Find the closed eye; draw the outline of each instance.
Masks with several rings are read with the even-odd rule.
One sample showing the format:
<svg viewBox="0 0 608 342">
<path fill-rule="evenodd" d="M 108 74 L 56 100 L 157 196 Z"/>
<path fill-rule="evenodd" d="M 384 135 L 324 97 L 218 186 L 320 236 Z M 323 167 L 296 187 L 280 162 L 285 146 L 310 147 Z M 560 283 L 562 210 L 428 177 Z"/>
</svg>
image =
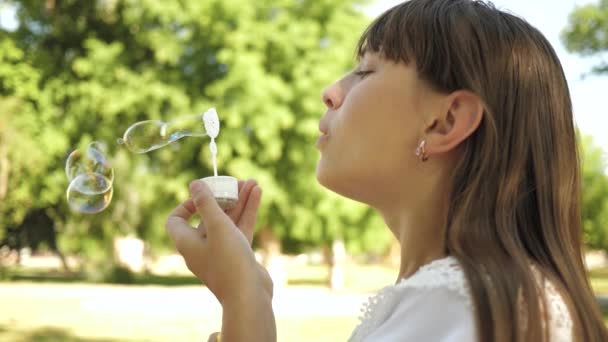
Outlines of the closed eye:
<svg viewBox="0 0 608 342">
<path fill-rule="evenodd" d="M 372 73 L 374 71 L 368 70 L 359 70 L 354 72 L 354 75 L 356 75 L 362 78 Z"/>
</svg>

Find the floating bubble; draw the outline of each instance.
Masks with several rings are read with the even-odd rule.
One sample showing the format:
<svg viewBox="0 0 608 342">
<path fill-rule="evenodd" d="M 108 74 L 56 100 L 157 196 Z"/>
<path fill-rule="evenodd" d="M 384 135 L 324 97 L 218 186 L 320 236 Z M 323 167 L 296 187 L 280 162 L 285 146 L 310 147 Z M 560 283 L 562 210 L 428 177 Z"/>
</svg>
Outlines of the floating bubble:
<svg viewBox="0 0 608 342">
<path fill-rule="evenodd" d="M 82 213 L 93 214 L 101 212 L 109 206 L 113 195 L 113 189 L 111 180 L 97 173 L 85 173 L 77 175 L 71 182 L 67 190 L 67 200 L 71 209 Z"/>
<path fill-rule="evenodd" d="M 87 146 L 85 154 L 79 150 L 73 151 L 68 157 L 66 164 L 66 176 L 70 182 L 80 174 L 91 173 L 97 173 L 107 178 L 112 182 L 114 177 L 114 172 L 105 155 L 105 149 L 101 149 L 97 142 L 93 142 Z"/>
<path fill-rule="evenodd" d="M 106 156 L 106 149 L 105 144 L 96 141 L 88 144 L 84 151 L 78 150 L 73 151 L 69 156 L 66 162 L 65 170 L 69 183 L 66 195 L 70 209 L 84 213 L 97 213 L 103 210 L 110 204 L 113 192 L 112 184 L 114 177 L 114 171 Z"/>
<path fill-rule="evenodd" d="M 162 147 L 170 143 L 169 139 L 166 135 L 166 127 L 164 122 L 157 120 L 147 120 L 145 121 L 138 122 L 129 127 L 122 138 L 118 139 L 118 144 L 124 144 L 130 151 L 137 153 L 145 153 Z"/>
<path fill-rule="evenodd" d="M 138 122 L 130 126 L 125 132 L 122 138 L 117 139 L 118 143 L 124 145 L 131 151 L 135 153 L 146 153 L 163 147 L 184 137 L 201 137 L 208 136 L 215 137 L 219 132 L 219 120 L 216 112 L 213 108 L 202 114 L 190 115 L 179 117 L 168 122 L 164 122 L 159 120 L 147 120 Z"/>
</svg>

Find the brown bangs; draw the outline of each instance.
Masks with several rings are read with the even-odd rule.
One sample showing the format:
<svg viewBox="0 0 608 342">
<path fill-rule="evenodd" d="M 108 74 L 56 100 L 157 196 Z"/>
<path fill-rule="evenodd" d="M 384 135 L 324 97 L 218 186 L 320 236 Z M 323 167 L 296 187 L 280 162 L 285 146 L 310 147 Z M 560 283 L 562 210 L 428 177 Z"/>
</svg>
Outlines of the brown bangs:
<svg viewBox="0 0 608 342">
<path fill-rule="evenodd" d="M 479 83 L 465 78 L 470 74 L 470 69 L 474 66 L 485 65 L 481 62 L 488 52 L 499 48 L 486 37 L 484 31 L 493 25 L 502 25 L 504 20 L 492 4 L 475 1 L 455 1 L 408 1 L 391 8 L 375 20 L 365 31 L 360 38 L 355 51 L 357 58 L 361 59 L 366 52 L 381 53 L 384 58 L 396 62 L 410 63 L 415 62 L 420 77 L 428 81 L 439 90 L 448 92 L 463 88 L 478 91 L 467 86 L 473 83 Z M 462 65 L 457 62 L 466 59 L 475 61 L 473 65 Z M 486 70 L 482 69 L 480 77 L 484 77 Z M 491 18 L 484 20 L 484 14 Z M 482 21 L 493 20 L 490 24 Z M 478 29 L 479 25 L 485 28 Z"/>
<path fill-rule="evenodd" d="M 410 62 L 413 50 L 410 45 L 412 41 L 409 37 L 411 36 L 408 29 L 418 24 L 422 24 L 423 20 L 418 23 L 410 22 L 415 18 L 411 18 L 409 9 L 410 5 L 407 2 L 394 7 L 380 16 L 368 27 L 359 40 L 356 49 L 357 58 L 360 59 L 364 56 L 366 52 L 382 53 L 384 57 L 395 62 L 401 61 L 407 64 Z"/>
</svg>

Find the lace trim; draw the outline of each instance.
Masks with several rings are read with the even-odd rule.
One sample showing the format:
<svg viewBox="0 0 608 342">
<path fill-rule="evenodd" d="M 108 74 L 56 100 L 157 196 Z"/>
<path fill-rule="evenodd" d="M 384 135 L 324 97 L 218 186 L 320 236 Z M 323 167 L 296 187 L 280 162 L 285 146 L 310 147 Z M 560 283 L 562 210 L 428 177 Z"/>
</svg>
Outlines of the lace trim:
<svg viewBox="0 0 608 342">
<path fill-rule="evenodd" d="M 398 303 L 398 300 L 392 300 L 399 295 L 399 291 L 406 288 L 433 288 L 446 287 L 461 295 L 468 307 L 472 309 L 472 303 L 467 282 L 457 259 L 449 255 L 448 257 L 436 260 L 419 268 L 412 276 L 401 280 L 397 285 L 390 285 L 382 289 L 375 295 L 370 297 L 366 303 L 362 306 L 358 325 L 355 329 L 349 341 L 350 342 L 362 341 L 383 323 L 388 317 Z"/>
<path fill-rule="evenodd" d="M 551 341 L 572 341 L 573 335 L 573 324 L 568 307 L 552 282 L 545 280 L 544 282 L 545 302 L 549 311 L 548 319 L 549 323 L 549 337 Z"/>
<path fill-rule="evenodd" d="M 473 309 L 472 299 L 468 283 L 459 263 L 456 258 L 449 256 L 448 257 L 436 260 L 422 267 L 411 276 L 401 280 L 398 284 L 386 286 L 375 295 L 370 297 L 362 307 L 358 325 L 353 332 L 349 342 L 363 341 L 385 321 L 398 303 L 399 290 L 407 288 L 434 288 L 445 287 L 460 295 L 468 308 Z M 541 274 L 533 267 L 535 275 L 544 285 L 545 298 L 549 312 L 548 319 L 550 340 L 554 342 L 571 341 L 573 323 L 567 306 L 552 282 L 543 279 Z"/>
</svg>

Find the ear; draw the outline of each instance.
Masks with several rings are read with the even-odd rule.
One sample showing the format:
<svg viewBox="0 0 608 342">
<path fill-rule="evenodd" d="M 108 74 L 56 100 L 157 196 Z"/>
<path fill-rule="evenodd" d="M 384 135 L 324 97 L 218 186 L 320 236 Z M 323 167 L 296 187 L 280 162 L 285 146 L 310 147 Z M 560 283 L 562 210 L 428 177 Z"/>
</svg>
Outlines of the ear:
<svg viewBox="0 0 608 342">
<path fill-rule="evenodd" d="M 444 100 L 438 113 L 427 118 L 425 126 L 426 151 L 428 156 L 444 153 L 453 150 L 462 142 L 470 136 L 479 126 L 483 117 L 484 108 L 483 103 L 478 95 L 470 91 L 464 90 L 458 90 L 448 95 Z"/>
</svg>

